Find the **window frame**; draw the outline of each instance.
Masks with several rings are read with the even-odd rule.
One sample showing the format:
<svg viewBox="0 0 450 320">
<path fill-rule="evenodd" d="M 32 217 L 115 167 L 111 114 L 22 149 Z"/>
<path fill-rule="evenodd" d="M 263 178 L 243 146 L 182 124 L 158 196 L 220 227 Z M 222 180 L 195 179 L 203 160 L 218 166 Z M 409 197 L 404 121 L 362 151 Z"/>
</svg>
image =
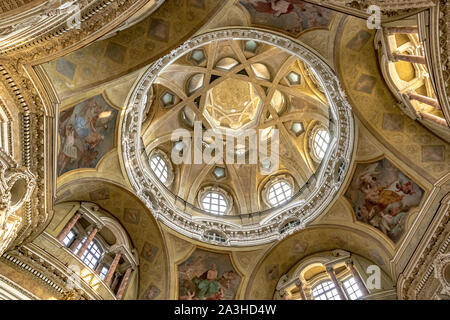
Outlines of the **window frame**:
<svg viewBox="0 0 450 320">
<path fill-rule="evenodd" d="M 327 280 L 320 281 L 320 282 L 316 284 L 311 288 L 311 292 L 313 300 L 341 300 L 339 293 L 335 285 L 331 280 L 327 279 Z M 333 299 L 328 299 L 328 298 L 326 294 L 327 292 L 331 292 L 333 294 Z M 316 289 L 324 291 L 322 292 L 317 293 L 317 297 L 314 293 Z M 319 297 L 324 297 L 325 295 L 326 299 L 315 299 Z M 323 288 L 325 283 L 328 287 L 328 289 Z M 336 292 L 334 294 L 333 290 L 334 291 Z M 322 287 L 320 288 L 318 289 L 318 287 Z M 336 298 L 338 299 L 334 299 L 334 298 Z"/>
<path fill-rule="evenodd" d="M 98 275 L 99 275 L 99 277 L 103 280 L 105 280 L 107 274 L 110 268 L 110 266 L 104 265 L 103 265 Z M 106 269 L 106 270 L 104 273 L 103 271 Z"/>
<path fill-rule="evenodd" d="M 198 199 L 199 207 L 204 211 L 210 214 L 215 215 L 223 216 L 229 214 L 232 209 L 233 204 L 233 200 L 231 196 L 224 190 L 220 188 L 216 187 L 204 187 L 198 194 Z M 215 193 L 222 197 L 226 204 L 226 210 L 222 213 L 215 213 L 208 210 L 204 208 L 203 203 L 204 205 L 204 200 L 210 193 Z"/>
<path fill-rule="evenodd" d="M 167 187 L 169 187 L 172 183 L 174 179 L 174 172 L 172 163 L 168 157 L 166 153 L 159 149 L 154 149 L 150 154 L 148 158 L 148 163 L 149 167 L 152 172 L 152 174 L 156 177 L 158 181 Z M 152 162 L 154 157 L 160 157 L 160 158 L 165 164 L 167 171 L 167 179 L 164 183 L 158 175 L 152 168 Z"/>
<path fill-rule="evenodd" d="M 104 248 L 103 248 L 99 242 L 94 239 L 93 239 L 86 249 L 86 250 L 80 258 L 79 256 L 80 259 L 85 265 L 93 270 L 97 267 L 101 259 L 105 252 Z M 74 250 L 73 252 L 76 256 L 79 251 L 87 239 L 87 237 L 84 237 L 83 239 Z M 98 259 L 91 250 L 91 248 L 95 245 L 98 249 L 99 254 Z M 96 259 L 95 263 L 91 264 L 92 260 L 93 259 L 89 259 L 87 262 L 86 259 L 89 253 L 92 257 L 96 258 Z"/>
<path fill-rule="evenodd" d="M 294 196 L 296 191 L 295 186 L 294 180 L 291 175 L 285 174 L 280 174 L 282 175 L 272 176 L 265 184 L 261 194 L 263 202 L 265 203 L 267 207 L 272 208 L 277 208 L 289 203 Z M 269 197 L 271 191 L 274 186 L 279 183 L 283 183 L 284 182 L 289 186 L 291 190 L 291 194 L 289 198 L 282 202 L 274 205 L 270 200 Z"/>
<path fill-rule="evenodd" d="M 62 244 L 67 248 L 68 248 L 72 245 L 76 238 L 77 238 L 78 234 L 74 229 L 73 227 L 67 234 L 62 241 Z M 67 244 L 64 242 L 69 235 L 69 234 L 73 234 L 73 235 L 69 240 Z"/>
<path fill-rule="evenodd" d="M 355 276 L 348 276 L 350 277 L 346 277 L 342 282 L 343 291 L 344 291 L 346 296 L 348 300 L 357 300 L 363 297 L 364 297 L 363 291 L 354 277 Z M 352 280 L 353 280 L 354 283 L 349 285 L 349 286 L 353 291 L 354 292 L 349 292 L 347 286 L 346 288 L 346 283 L 347 283 Z M 352 298 L 352 295 L 359 291 L 360 293 L 360 295 L 355 298 L 356 299 Z M 354 288 L 356 285 L 357 290 L 354 290 Z"/>
<path fill-rule="evenodd" d="M 330 145 L 332 141 L 332 136 L 331 136 L 329 128 L 328 128 L 322 124 L 318 124 L 313 127 L 313 128 L 308 136 L 309 152 L 310 156 L 315 162 L 320 163 L 324 160 L 327 153 L 328 148 Z M 322 147 L 323 145 L 322 143 L 321 150 L 324 153 L 322 158 L 317 152 L 316 147 L 316 138 L 318 134 L 322 131 L 325 131 L 329 138 L 329 140 L 325 149 L 324 151 Z M 323 141 L 327 140 L 320 136 Z"/>
</svg>

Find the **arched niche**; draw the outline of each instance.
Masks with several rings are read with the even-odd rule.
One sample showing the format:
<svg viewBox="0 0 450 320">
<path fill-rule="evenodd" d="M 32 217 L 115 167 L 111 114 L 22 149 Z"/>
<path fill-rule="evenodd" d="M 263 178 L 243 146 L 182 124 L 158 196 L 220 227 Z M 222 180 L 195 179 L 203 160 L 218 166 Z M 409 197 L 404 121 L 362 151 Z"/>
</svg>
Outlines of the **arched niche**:
<svg viewBox="0 0 450 320">
<path fill-rule="evenodd" d="M 113 182 L 102 179 L 91 179 L 87 178 L 69 182 L 59 187 L 57 194 L 58 204 L 70 202 L 87 202 L 96 204 L 102 209 L 110 213 L 112 217 L 119 221 L 129 236 L 131 243 L 138 252 L 139 264 L 139 283 L 129 284 L 135 287 L 130 292 L 134 291 L 137 299 L 167 299 L 169 294 L 168 289 L 169 282 L 167 273 L 168 267 L 168 259 L 165 243 L 158 225 L 152 214 L 141 202 L 138 198 L 129 191 Z M 57 223 L 52 221 L 51 226 Z M 132 298 L 125 296 L 123 299 Z"/>
<path fill-rule="evenodd" d="M 392 250 L 386 242 L 356 228 L 342 225 L 324 224 L 323 225 L 311 226 L 285 238 L 266 253 L 252 273 L 245 294 L 245 299 L 273 299 L 277 284 L 281 276 L 287 273 L 300 261 L 304 258 L 320 252 L 330 251 L 338 249 L 347 251 L 360 256 L 370 261 L 375 265 L 379 266 L 381 270 L 391 277 L 389 263 L 392 258 L 393 254 Z"/>
</svg>

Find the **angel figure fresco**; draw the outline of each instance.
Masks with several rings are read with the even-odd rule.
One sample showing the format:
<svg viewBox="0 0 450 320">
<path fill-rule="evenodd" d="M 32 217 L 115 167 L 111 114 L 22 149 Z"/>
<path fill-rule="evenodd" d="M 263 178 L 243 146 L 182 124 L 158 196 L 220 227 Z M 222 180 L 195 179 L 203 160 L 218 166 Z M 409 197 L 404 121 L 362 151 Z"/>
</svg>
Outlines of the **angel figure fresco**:
<svg viewBox="0 0 450 320">
<path fill-rule="evenodd" d="M 363 166 L 359 165 L 352 184 L 346 195 L 351 199 L 358 220 L 371 225 L 380 230 L 395 242 L 399 240 L 405 231 L 406 220 L 411 209 L 415 208 L 419 205 L 423 195 L 423 190 L 385 158 L 375 163 Z"/>
<path fill-rule="evenodd" d="M 102 156 L 113 147 L 115 124 L 117 115 L 117 111 L 108 105 L 101 95 L 89 99 L 80 103 L 75 106 L 60 113 L 58 131 L 60 138 L 60 150 L 58 156 L 58 175 L 77 168 L 90 168 L 94 167 Z"/>
</svg>

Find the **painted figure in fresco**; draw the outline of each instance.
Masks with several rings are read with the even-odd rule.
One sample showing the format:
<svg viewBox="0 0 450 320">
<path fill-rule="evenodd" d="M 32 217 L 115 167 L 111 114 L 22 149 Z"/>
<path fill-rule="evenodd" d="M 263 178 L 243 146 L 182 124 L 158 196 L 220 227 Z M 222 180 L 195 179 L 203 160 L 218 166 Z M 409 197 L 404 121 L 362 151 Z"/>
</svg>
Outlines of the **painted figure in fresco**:
<svg viewBox="0 0 450 320">
<path fill-rule="evenodd" d="M 256 11 L 260 12 L 273 14 L 274 16 L 278 16 L 292 12 L 294 8 L 294 4 L 302 2 L 303 1 L 291 0 L 249 0 L 249 2 L 253 7 Z"/>
<path fill-rule="evenodd" d="M 253 23 L 260 24 L 283 30 L 293 34 L 297 34 L 309 28 L 316 27 L 326 27 L 328 26 L 332 16 L 332 11 L 328 9 L 308 3 L 302 0 L 240 0 L 240 4 L 246 8 L 250 15 Z"/>
<path fill-rule="evenodd" d="M 398 241 L 404 232 L 405 224 L 410 210 L 418 206 L 423 195 L 423 190 L 387 160 L 384 159 L 375 163 L 368 165 L 358 174 L 356 174 L 351 188 L 346 194 L 353 202 L 358 220 L 374 226 L 380 230 L 394 241 Z"/>
<path fill-rule="evenodd" d="M 160 290 L 156 287 L 152 285 L 150 285 L 147 289 L 143 296 L 143 299 L 148 300 L 153 300 L 160 294 Z"/>
<path fill-rule="evenodd" d="M 209 270 L 208 270 L 199 277 L 194 277 L 193 281 L 196 286 L 197 292 L 197 296 L 201 301 L 206 297 L 214 296 L 219 290 L 218 273 L 216 264 L 212 264 Z"/>
<path fill-rule="evenodd" d="M 242 278 L 233 269 L 229 256 L 198 250 L 187 260 L 182 264 L 178 266 L 179 300 L 218 300 L 235 299 L 237 289 Z"/>
<path fill-rule="evenodd" d="M 115 122 L 116 121 L 117 111 L 111 108 L 106 102 L 101 95 L 99 95 L 82 102 L 71 108 L 60 113 L 58 130 L 60 137 L 61 145 L 58 157 L 58 176 L 68 171 L 79 168 L 90 168 L 95 167 L 100 158 L 113 147 Z"/>
</svg>

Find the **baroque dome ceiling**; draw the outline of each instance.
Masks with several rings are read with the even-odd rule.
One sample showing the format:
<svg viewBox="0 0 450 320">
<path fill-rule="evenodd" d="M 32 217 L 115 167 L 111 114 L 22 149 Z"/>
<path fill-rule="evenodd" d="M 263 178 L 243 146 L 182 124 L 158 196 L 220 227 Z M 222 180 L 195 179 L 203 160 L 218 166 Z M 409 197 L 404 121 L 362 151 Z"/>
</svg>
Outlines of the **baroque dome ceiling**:
<svg viewBox="0 0 450 320">
<path fill-rule="evenodd" d="M 129 101 L 122 127 L 124 164 L 131 182 L 139 196 L 163 222 L 181 233 L 201 240 L 223 245 L 245 245 L 269 242 L 304 226 L 322 212 L 338 192 L 346 173 L 353 144 L 353 121 L 348 104 L 342 95 L 337 79 L 329 67 L 305 46 L 275 34 L 254 30 L 234 29 L 230 31 L 220 30 L 195 37 L 152 65 L 137 83 Z"/>
</svg>

